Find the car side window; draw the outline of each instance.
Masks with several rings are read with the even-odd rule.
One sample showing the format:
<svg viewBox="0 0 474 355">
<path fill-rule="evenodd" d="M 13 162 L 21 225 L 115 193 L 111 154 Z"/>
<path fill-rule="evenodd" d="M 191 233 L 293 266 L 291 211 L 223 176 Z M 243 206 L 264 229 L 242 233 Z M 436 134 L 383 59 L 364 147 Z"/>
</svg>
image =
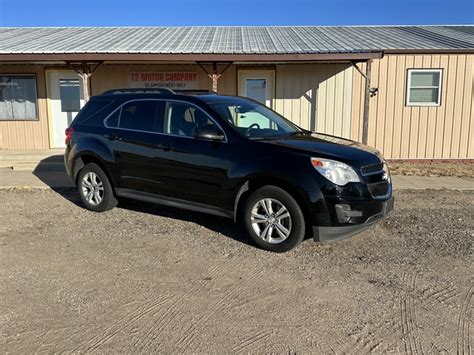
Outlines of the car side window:
<svg viewBox="0 0 474 355">
<path fill-rule="evenodd" d="M 120 107 L 117 109 L 107 118 L 106 123 L 107 126 L 113 128 L 117 128 L 118 126 L 121 111 L 121 107 Z"/>
<path fill-rule="evenodd" d="M 159 119 L 160 101 L 154 100 L 140 100 L 138 101 L 134 101 L 124 104 L 122 107 L 118 124 L 119 128 L 153 132 L 157 129 L 159 130 L 159 125 L 155 125 L 155 119 Z"/>
<path fill-rule="evenodd" d="M 206 113 L 192 105 L 184 102 L 167 101 L 164 114 L 165 119 L 164 122 L 164 133 L 180 136 L 193 137 L 197 128 L 214 127 L 220 131 L 220 129 L 216 127 L 215 123 L 210 119 Z"/>
</svg>

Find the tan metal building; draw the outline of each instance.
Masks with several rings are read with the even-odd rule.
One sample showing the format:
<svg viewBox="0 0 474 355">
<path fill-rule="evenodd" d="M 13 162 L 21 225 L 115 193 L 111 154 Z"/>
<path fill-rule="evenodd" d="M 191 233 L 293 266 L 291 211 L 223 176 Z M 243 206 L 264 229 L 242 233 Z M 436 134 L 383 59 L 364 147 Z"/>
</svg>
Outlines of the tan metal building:
<svg viewBox="0 0 474 355">
<path fill-rule="evenodd" d="M 379 27 L 160 27 L 84 28 L 0 28 L 0 149 L 49 149 L 63 146 L 64 130 L 88 97 L 114 88 L 163 86 L 178 89 L 214 89 L 223 94 L 249 96 L 264 103 L 302 127 L 367 143 L 381 150 L 388 159 L 474 159 L 474 26 L 383 26 Z"/>
</svg>

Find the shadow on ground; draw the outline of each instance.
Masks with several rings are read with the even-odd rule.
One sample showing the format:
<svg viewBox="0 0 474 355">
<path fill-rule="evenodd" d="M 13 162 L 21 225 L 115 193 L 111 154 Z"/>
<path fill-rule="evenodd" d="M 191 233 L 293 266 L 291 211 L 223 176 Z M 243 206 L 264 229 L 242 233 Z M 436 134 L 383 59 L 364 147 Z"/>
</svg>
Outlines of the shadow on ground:
<svg viewBox="0 0 474 355">
<path fill-rule="evenodd" d="M 120 198 L 118 208 L 125 209 L 143 213 L 195 223 L 240 242 L 251 245 L 251 241 L 243 230 L 231 220 L 226 218 L 191 211 L 168 207 L 150 203 Z M 84 208 L 76 188 L 69 178 L 66 172 L 62 155 L 55 155 L 42 160 L 33 171 L 34 175 L 62 197 L 79 207 Z"/>
</svg>

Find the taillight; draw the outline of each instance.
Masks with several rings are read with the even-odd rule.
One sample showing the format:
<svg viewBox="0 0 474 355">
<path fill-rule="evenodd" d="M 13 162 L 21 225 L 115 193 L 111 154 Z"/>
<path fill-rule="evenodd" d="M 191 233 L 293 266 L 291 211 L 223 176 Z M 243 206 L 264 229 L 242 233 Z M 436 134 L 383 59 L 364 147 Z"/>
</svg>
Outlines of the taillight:
<svg viewBox="0 0 474 355">
<path fill-rule="evenodd" d="M 71 127 L 70 127 L 65 130 L 65 144 L 68 145 L 70 144 L 72 137 L 73 132 L 73 128 Z"/>
</svg>

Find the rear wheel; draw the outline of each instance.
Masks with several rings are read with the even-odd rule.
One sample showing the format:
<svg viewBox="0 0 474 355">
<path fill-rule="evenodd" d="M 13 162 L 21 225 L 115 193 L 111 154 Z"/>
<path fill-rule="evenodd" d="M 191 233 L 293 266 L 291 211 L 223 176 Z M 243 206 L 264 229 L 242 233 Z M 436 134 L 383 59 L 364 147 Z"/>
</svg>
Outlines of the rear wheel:
<svg viewBox="0 0 474 355">
<path fill-rule="evenodd" d="M 303 214 L 298 204 L 294 198 L 284 190 L 275 186 L 265 186 L 253 192 L 249 197 L 245 203 L 244 212 L 244 221 L 248 233 L 258 246 L 264 249 L 275 252 L 285 252 L 290 250 L 297 246 L 304 238 L 305 232 L 305 223 Z"/>
<path fill-rule="evenodd" d="M 87 209 L 97 212 L 102 212 L 111 209 L 117 205 L 117 200 L 114 195 L 112 186 L 106 174 L 97 164 L 89 163 L 79 172 L 77 182 L 79 194 L 83 203 Z"/>
</svg>

